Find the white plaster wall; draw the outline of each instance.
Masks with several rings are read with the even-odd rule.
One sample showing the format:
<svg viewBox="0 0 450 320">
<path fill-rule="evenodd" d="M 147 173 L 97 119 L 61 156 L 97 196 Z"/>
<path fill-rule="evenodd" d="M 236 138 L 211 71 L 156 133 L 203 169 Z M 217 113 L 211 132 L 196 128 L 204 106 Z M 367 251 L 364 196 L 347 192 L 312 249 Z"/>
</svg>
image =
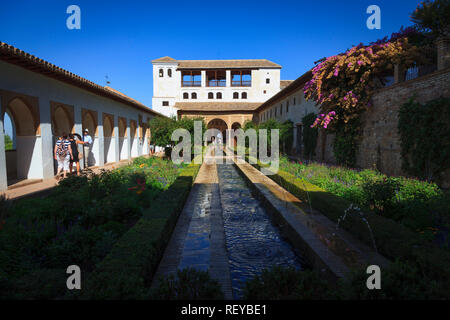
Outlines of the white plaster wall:
<svg viewBox="0 0 450 320">
<path fill-rule="evenodd" d="M 303 117 L 311 112 L 318 113 L 318 107 L 316 103 L 310 100 L 306 101 L 304 97 L 303 88 L 300 88 L 281 100 L 280 100 L 266 108 L 258 114 L 259 120 L 261 122 L 267 121 L 269 119 L 275 119 L 278 121 L 283 122 L 289 120 L 294 123 L 293 134 L 293 146 L 296 152 L 300 152 L 303 144 L 302 141 L 297 141 L 297 125 L 301 125 Z M 289 101 L 289 107 L 286 113 L 286 105 Z M 280 115 L 280 105 L 283 111 Z M 277 110 L 277 114 L 275 117 L 275 107 Z M 272 109 L 272 117 L 270 117 L 270 112 Z"/>
<path fill-rule="evenodd" d="M 287 97 L 273 104 L 262 111 L 258 115 L 261 122 L 270 119 L 270 110 L 272 110 L 272 118 L 282 122 L 286 120 L 291 120 L 295 124 L 302 124 L 302 118 L 309 113 L 313 112 L 318 113 L 318 108 L 315 102 L 310 100 L 308 101 L 305 100 L 302 88 L 297 90 L 291 94 Z M 289 108 L 287 113 L 286 111 L 286 105 L 289 100 Z M 268 117 L 267 119 L 262 115 L 267 113 Z M 280 105 L 283 111 L 280 116 Z M 275 116 L 275 108 L 277 108 L 277 116 Z M 295 104 L 293 103 L 295 98 Z"/>
<path fill-rule="evenodd" d="M 43 178 L 42 163 L 42 158 L 41 137 L 37 136 L 16 136 L 17 146 L 17 178 L 22 179 L 38 179 Z M 50 150 L 50 156 L 53 157 L 53 150 Z"/>
<path fill-rule="evenodd" d="M 138 139 L 136 138 L 134 138 L 131 146 L 131 157 L 133 158 L 138 156 Z"/>
<path fill-rule="evenodd" d="M 104 140 L 104 158 L 106 163 L 110 163 L 115 162 L 115 148 L 114 137 L 105 137 Z"/>
<path fill-rule="evenodd" d="M 119 138 L 120 157 L 120 160 L 128 159 L 128 138 Z"/>
</svg>

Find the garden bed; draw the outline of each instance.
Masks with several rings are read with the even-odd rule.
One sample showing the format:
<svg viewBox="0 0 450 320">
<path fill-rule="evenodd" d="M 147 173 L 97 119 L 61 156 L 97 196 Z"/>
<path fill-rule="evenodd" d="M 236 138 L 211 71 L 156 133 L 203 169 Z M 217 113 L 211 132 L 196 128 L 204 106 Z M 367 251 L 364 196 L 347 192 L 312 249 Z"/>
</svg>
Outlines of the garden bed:
<svg viewBox="0 0 450 320">
<path fill-rule="evenodd" d="M 88 278 L 84 290 L 76 297 L 84 299 L 142 299 L 149 298 L 149 290 L 153 276 L 170 238 L 199 169 L 199 165 L 192 164 L 182 170 L 179 176 L 169 188 L 153 201 L 150 207 L 144 211 L 142 216 L 136 224 L 117 242 L 108 255 L 96 268 Z"/>
<path fill-rule="evenodd" d="M 22 199 L 11 204 L 2 200 L 0 211 L 0 298 L 17 299 L 56 299 L 64 297 L 67 293 L 66 282 L 67 277 L 66 268 L 70 265 L 79 265 L 82 273 L 82 286 L 102 261 L 129 231 L 141 225 L 140 221 L 148 214 L 149 208 L 153 207 L 157 200 L 165 195 L 178 179 L 193 169 L 156 158 L 136 158 L 132 164 L 110 171 L 104 171 L 99 174 L 90 173 L 80 177 L 73 176 L 63 180 L 45 199 Z"/>
<path fill-rule="evenodd" d="M 408 282 L 402 285 L 413 286 L 415 290 L 412 294 L 422 290 L 423 294 L 430 294 L 435 297 L 448 298 L 450 294 L 450 253 L 446 248 L 429 238 L 425 234 L 412 229 L 404 220 L 397 220 L 393 217 L 385 217 L 373 207 L 372 209 L 366 205 L 362 209 L 364 216 L 372 228 L 377 247 L 380 253 L 396 262 L 395 268 L 405 270 L 411 267 L 415 273 L 422 277 L 416 281 L 421 284 L 428 283 L 430 288 L 419 288 Z M 307 202 L 309 197 L 311 206 L 336 223 L 353 202 L 344 196 L 326 190 L 308 181 L 303 175 L 296 172 L 298 164 L 288 164 L 281 162 L 280 169 L 277 174 L 268 176 L 303 201 Z M 359 216 L 351 214 L 339 225 L 370 246 L 372 242 L 367 226 Z M 435 206 L 443 205 L 441 214 L 445 220 L 446 209 L 444 203 L 440 203 Z M 415 201 L 422 201 L 424 206 L 427 206 L 427 202 L 424 198 L 417 197 Z M 422 188 L 436 190 L 431 186 L 418 186 L 418 191 Z M 435 197 L 430 197 L 428 204 L 436 202 Z M 338 168 L 342 174 L 349 169 Z M 261 163 L 253 165 L 260 169 Z M 422 182 L 411 182 L 414 186 Z M 316 178 L 312 172 L 311 174 L 310 179 Z M 408 194 L 407 190 L 403 190 L 404 196 Z M 406 276 L 403 280 L 410 280 Z M 294 173 L 288 173 L 285 169 Z M 374 180 L 379 181 L 377 176 Z M 354 174 L 350 171 L 349 175 Z M 414 191 L 412 196 L 414 200 Z"/>
</svg>

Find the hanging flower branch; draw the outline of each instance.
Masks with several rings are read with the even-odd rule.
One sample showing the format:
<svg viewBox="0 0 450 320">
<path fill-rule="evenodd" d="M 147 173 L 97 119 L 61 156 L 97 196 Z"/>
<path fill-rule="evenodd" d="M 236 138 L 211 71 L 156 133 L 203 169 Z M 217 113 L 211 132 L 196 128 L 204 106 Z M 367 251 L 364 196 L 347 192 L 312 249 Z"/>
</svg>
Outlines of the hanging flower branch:
<svg viewBox="0 0 450 320">
<path fill-rule="evenodd" d="M 322 113 L 316 120 L 313 126 L 326 128 L 337 121 L 344 124 L 353 119 L 358 118 L 361 113 L 371 106 L 370 101 L 372 95 L 376 89 L 383 86 L 383 80 L 389 75 L 393 74 L 394 65 L 399 64 L 408 67 L 420 60 L 420 49 L 408 41 L 408 37 L 417 33 L 415 27 L 410 27 L 393 34 L 389 39 L 386 37 L 366 46 L 360 44 L 351 48 L 344 53 L 329 57 L 317 64 L 312 70 L 312 79 L 304 86 L 304 93 L 307 100 L 314 100 L 319 104 Z"/>
</svg>

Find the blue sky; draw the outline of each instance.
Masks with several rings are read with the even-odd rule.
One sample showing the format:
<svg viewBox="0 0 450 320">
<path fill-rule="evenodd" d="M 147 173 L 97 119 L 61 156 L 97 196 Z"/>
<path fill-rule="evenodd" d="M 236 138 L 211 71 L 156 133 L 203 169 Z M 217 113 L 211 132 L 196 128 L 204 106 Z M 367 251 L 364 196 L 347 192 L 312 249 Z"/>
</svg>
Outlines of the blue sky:
<svg viewBox="0 0 450 320">
<path fill-rule="evenodd" d="M 152 69 L 151 60 L 167 55 L 177 59 L 241 59 L 266 58 L 283 66 L 281 79 L 295 79 L 313 66 L 313 62 L 323 57 L 333 55 L 361 42 L 368 43 L 396 31 L 402 26 L 412 25 L 408 17 L 420 0 L 394 0 L 288 1 L 233 1 L 114 1 L 54 0 L 26 1 L 16 0 L 0 2 L 0 41 L 8 43 L 99 84 L 105 85 L 105 75 L 109 76 L 112 87 L 150 106 L 152 94 Z M 81 30 L 69 30 L 66 26 L 66 7 L 76 3 L 81 9 Z M 369 30 L 366 26 L 366 8 L 370 5 L 378 5 L 381 9 L 381 30 Z"/>
</svg>

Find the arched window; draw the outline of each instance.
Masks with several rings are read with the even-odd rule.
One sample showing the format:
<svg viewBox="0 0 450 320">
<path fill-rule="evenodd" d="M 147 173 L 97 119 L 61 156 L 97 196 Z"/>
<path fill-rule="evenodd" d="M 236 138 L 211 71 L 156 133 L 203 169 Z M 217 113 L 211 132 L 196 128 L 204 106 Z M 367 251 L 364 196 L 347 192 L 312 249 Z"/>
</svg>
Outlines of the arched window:
<svg viewBox="0 0 450 320">
<path fill-rule="evenodd" d="M 239 97 L 239 93 L 238 92 L 234 92 L 233 95 L 233 99 L 238 99 Z"/>
<path fill-rule="evenodd" d="M 168 77 L 172 77 L 172 69 L 168 69 L 167 71 Z"/>
<path fill-rule="evenodd" d="M 189 99 L 189 95 L 186 91 L 184 94 L 183 92 L 183 99 Z"/>
<path fill-rule="evenodd" d="M 197 93 L 193 92 L 192 94 L 191 92 L 191 99 L 197 99 Z"/>
<path fill-rule="evenodd" d="M 159 77 L 163 77 L 164 74 L 163 69 L 159 69 Z"/>
<path fill-rule="evenodd" d="M 281 103 L 280 108 L 280 116 L 281 116 L 283 112 L 283 107 Z"/>
<path fill-rule="evenodd" d="M 216 99 L 222 99 L 222 93 L 220 92 L 219 91 L 216 95 Z"/>
<path fill-rule="evenodd" d="M 242 92 L 241 97 L 243 99 L 247 99 L 247 93 L 246 92 Z"/>
<path fill-rule="evenodd" d="M 208 99 L 213 99 L 214 98 L 214 94 L 211 92 L 209 92 L 208 95 Z"/>
<path fill-rule="evenodd" d="M 286 106 L 286 113 L 290 112 L 289 111 L 289 101 L 287 101 Z M 295 98 L 294 99 L 295 101 Z"/>
</svg>

